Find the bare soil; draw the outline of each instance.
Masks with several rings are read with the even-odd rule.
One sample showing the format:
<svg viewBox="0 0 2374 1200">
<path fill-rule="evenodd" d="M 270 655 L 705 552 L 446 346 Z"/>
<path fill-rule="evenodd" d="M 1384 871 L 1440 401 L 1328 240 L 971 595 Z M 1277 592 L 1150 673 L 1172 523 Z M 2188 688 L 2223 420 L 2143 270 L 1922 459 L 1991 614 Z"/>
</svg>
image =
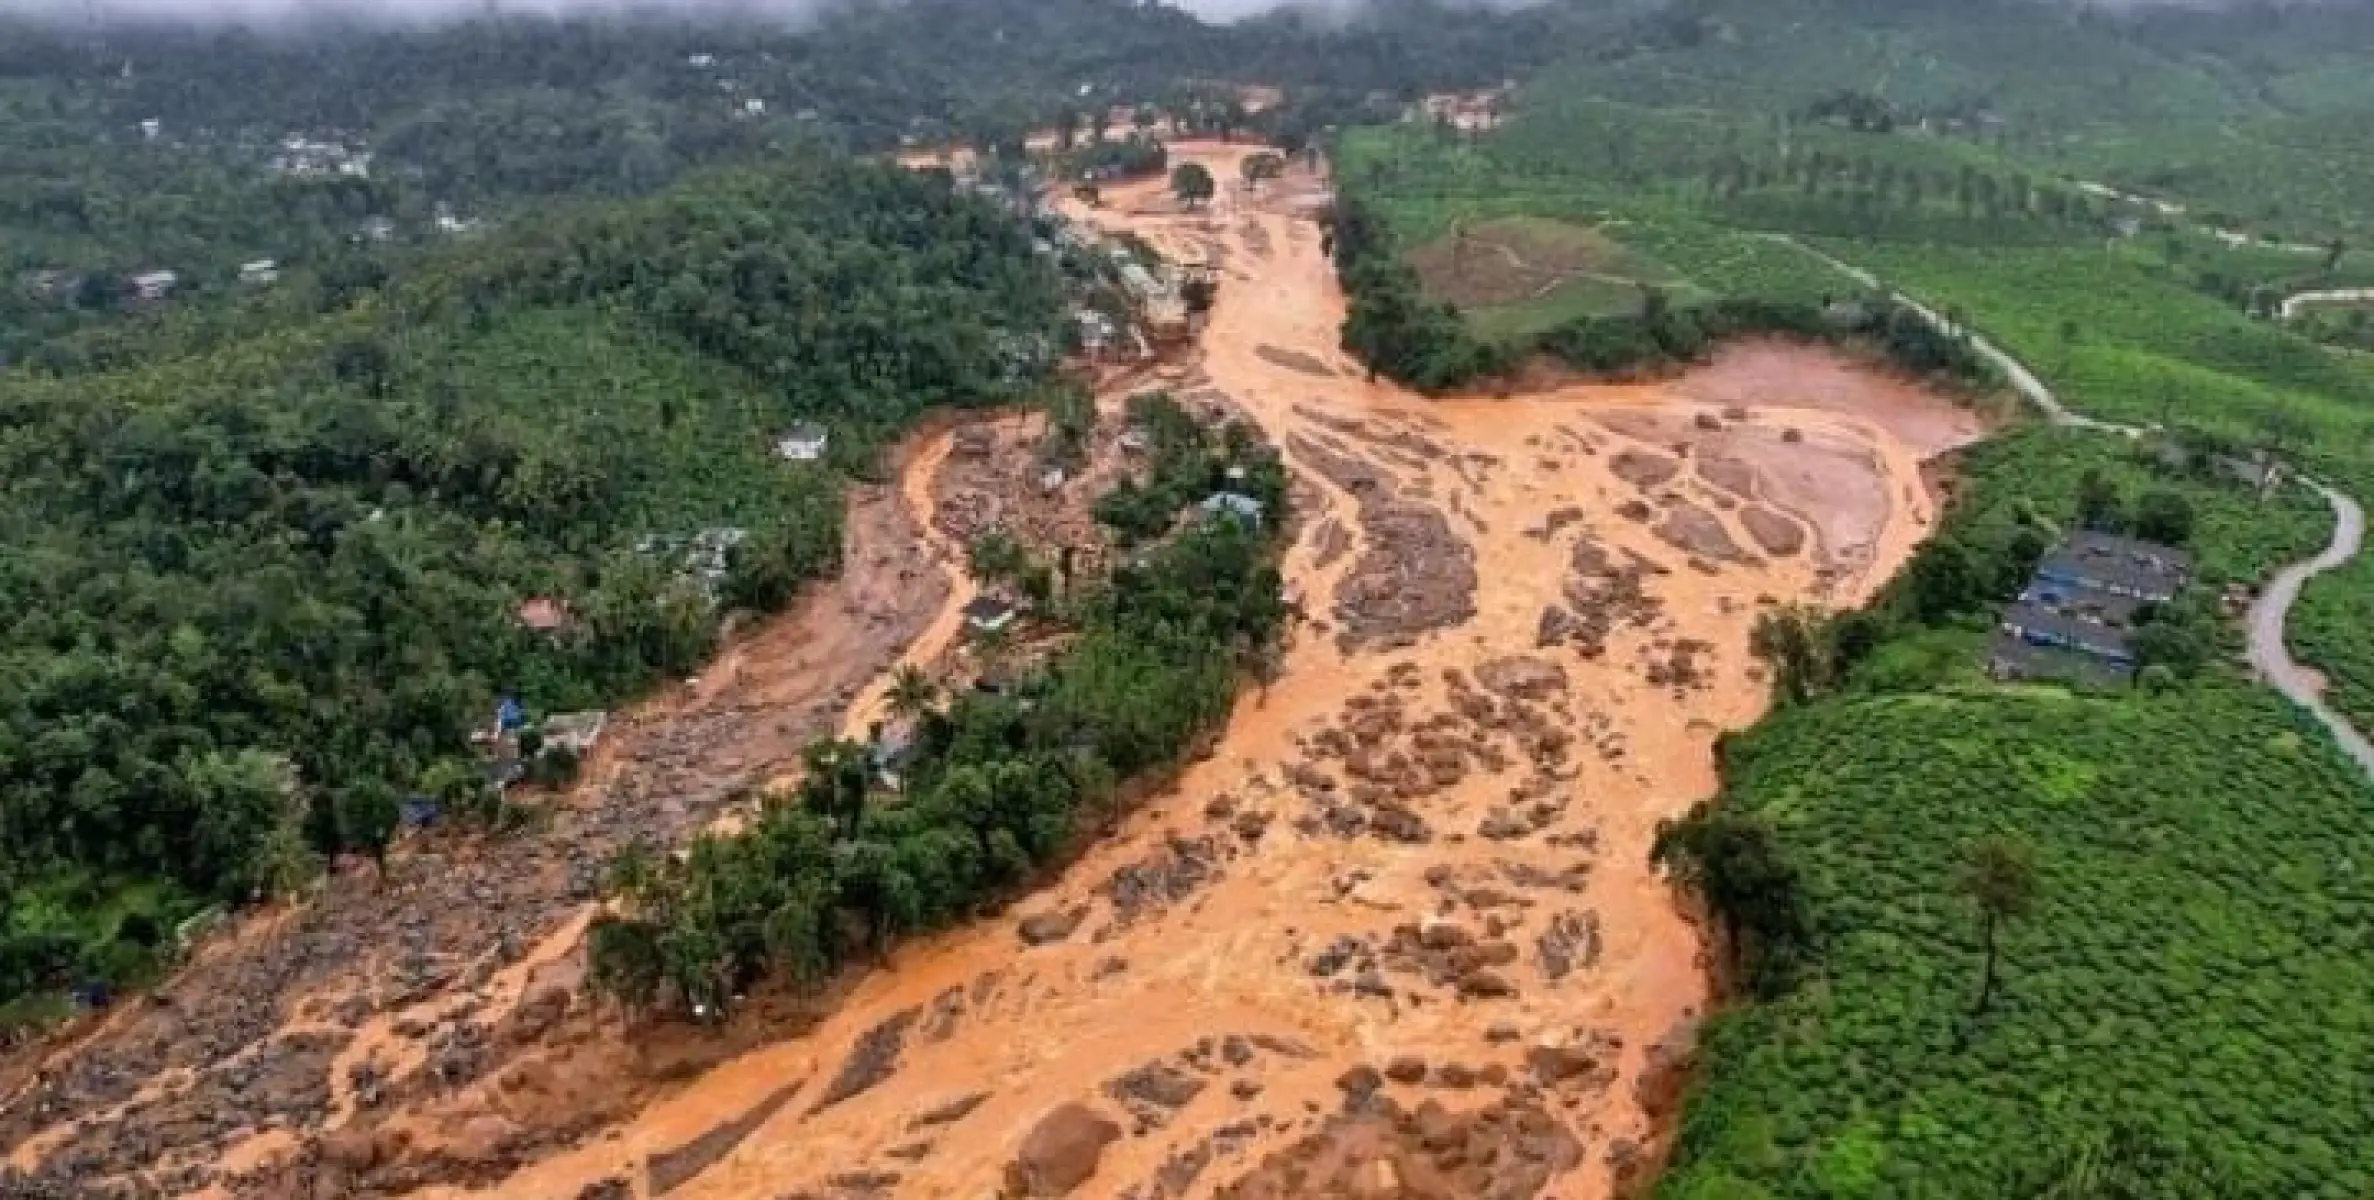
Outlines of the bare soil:
<svg viewBox="0 0 2374 1200">
<path fill-rule="evenodd" d="M 835 715 L 852 722 L 896 647 L 926 652 L 961 598 L 937 521 L 949 443 L 925 442 L 876 531 L 905 538 L 895 557 L 870 540 L 850 558 L 891 620 L 806 611 L 770 627 L 711 696 L 639 720 L 611 761 L 620 780 L 668 767 L 625 800 L 589 784 L 579 801 L 616 828 L 561 852 L 456 852 L 412 901 L 337 890 L 284 924 L 338 923 L 347 934 L 286 960 L 248 949 L 243 972 L 203 965 L 173 990 L 206 1007 L 132 1021 L 57 1064 L 69 1085 L 19 1097 L 0 1123 L 63 1194 L 98 1195 L 76 1165 L 157 1138 L 194 1168 L 197 1152 L 246 1145 L 232 1193 L 294 1197 L 333 1169 L 364 1196 L 394 1189 L 387 1162 L 438 1165 L 419 1196 L 764 1198 L 789 1195 L 984 1196 L 1061 1178 L 1084 1196 L 1609 1196 L 1652 1163 L 1708 990 L 1698 936 L 1645 861 L 1655 825 L 1715 790 L 1712 741 L 1762 713 L 1768 694 L 1745 648 L 1759 597 L 1855 603 L 1904 560 L 1934 519 L 1920 463 L 1977 430 L 1948 404 L 1814 351 L 1779 347 L 1661 386 L 1572 385 L 1518 399 L 1425 400 L 1351 375 L 1311 376 L 1262 349 L 1333 361 L 1342 305 L 1309 214 L 1325 183 L 1299 170 L 1253 195 L 1234 183 L 1250 146 L 1179 142 L 1171 150 L 1227 181 L 1208 211 L 1176 213 L 1155 181 L 1116 189 L 1082 219 L 1128 229 L 1173 252 L 1218 250 L 1256 284 L 1226 288 L 1178 390 L 1245 413 L 1284 449 L 1309 515 L 1285 560 L 1288 585 L 1311 613 L 1274 684 L 1243 702 L 1212 746 L 1013 916 L 919 940 L 835 993 L 747 1013 L 716 1035 L 666 1025 L 622 1035 L 569 998 L 575 947 L 567 869 L 630 832 L 680 836 Z M 282 1133 L 221 1134 L 111 1107 L 132 1092 L 175 1087 L 159 1065 L 188 1060 L 212 1075 L 251 1044 L 320 1028 L 298 1012 L 367 980 L 366 1014 L 352 1032 L 269 1052 L 300 1091 L 331 1061 L 328 1109 Z M 1624 453 L 1738 461 L 1760 504 L 1800 526 L 1821 553 L 1736 561 L 1708 575 L 1620 507 L 1650 499 L 1609 464 Z M 420 926 L 435 970 L 399 976 L 372 957 L 405 922 L 449 920 L 456 907 L 518 925 L 519 956 L 503 960 L 495 928 Z M 1709 526 L 1737 544 L 1766 545 L 1742 512 L 1678 472 Z M 391 1079 L 367 1105 L 340 1067 L 377 1058 Z M 705 713 L 711 721 L 667 758 L 640 739 Z M 208 993 L 265 997 L 245 1025 Z M 699 1043 L 718 1051 L 655 1068 L 659 1048 Z M 102 1113 L 97 1131 L 66 1131 L 64 1110 Z M 548 857 L 556 894 L 523 882 Z M 426 1034 L 398 1038 L 387 1021 L 417 1017 Z M 484 990 L 460 981 L 499 961 Z M 1269 254 L 1243 253 L 1253 228 Z"/>
</svg>

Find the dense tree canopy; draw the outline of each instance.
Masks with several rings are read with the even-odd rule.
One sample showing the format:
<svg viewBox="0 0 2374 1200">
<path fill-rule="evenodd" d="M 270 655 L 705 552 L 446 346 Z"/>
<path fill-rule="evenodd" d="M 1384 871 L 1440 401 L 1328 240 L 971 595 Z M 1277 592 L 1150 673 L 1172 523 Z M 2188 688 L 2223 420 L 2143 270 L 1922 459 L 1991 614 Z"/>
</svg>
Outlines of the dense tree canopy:
<svg viewBox="0 0 2374 1200">
<path fill-rule="evenodd" d="M 1057 281 L 1022 225 L 936 179 L 813 153 L 762 171 L 708 176 L 642 202 L 575 209 L 434 260 L 348 309 L 156 361 L 67 377 L 0 375 L 0 654 L 0 883 L 10 893 L 66 874 L 165 878 L 184 894 L 242 899 L 265 886 L 273 830 L 288 825 L 318 849 L 383 847 L 391 793 L 468 799 L 480 785 L 466 736 L 504 693 L 537 711 L 596 705 L 702 661 L 723 602 L 774 604 L 840 559 L 840 488 L 826 467 L 777 461 L 773 440 L 794 419 L 824 420 L 844 463 L 927 407 L 1005 401 L 1038 385 L 1054 339 Z M 551 598 L 561 619 L 533 629 L 513 614 L 531 597 Z M 48 954 L 0 981 L 10 992 L 65 964 Z"/>
</svg>

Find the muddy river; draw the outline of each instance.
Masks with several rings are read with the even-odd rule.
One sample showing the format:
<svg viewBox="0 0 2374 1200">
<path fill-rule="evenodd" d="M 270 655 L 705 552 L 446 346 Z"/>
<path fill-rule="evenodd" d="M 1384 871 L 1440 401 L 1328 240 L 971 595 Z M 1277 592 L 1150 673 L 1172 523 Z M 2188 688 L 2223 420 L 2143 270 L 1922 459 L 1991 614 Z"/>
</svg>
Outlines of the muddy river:
<svg viewBox="0 0 2374 1200">
<path fill-rule="evenodd" d="M 1564 1196 L 1599 1196 L 1649 1133 L 1636 1080 L 1686 1035 L 1706 999 L 1698 939 L 1645 864 L 1654 825 L 1712 791 L 1711 740 L 1758 717 L 1766 692 L 1744 647 L 1759 606 L 1784 599 L 1855 603 L 1900 564 L 1934 519 L 1920 463 L 1980 435 L 1978 421 L 1941 399 L 1821 353 L 1748 345 L 1667 386 L 1582 386 L 1516 399 L 1430 401 L 1372 383 L 1336 348 L 1342 303 L 1300 198 L 1318 184 L 1301 175 L 1182 214 L 1154 186 L 1116 190 L 1083 217 L 1220 266 L 1224 286 L 1182 396 L 1235 406 L 1285 449 L 1312 497 L 1286 575 L 1308 613 L 1278 683 L 1242 704 L 1214 752 L 1009 919 L 909 945 L 817 1029 L 722 1065 L 581 1150 L 528 1168 L 486 1194 L 559 1198 L 604 1178 L 641 1179 L 644 1161 L 756 1112 L 740 1143 L 668 1194 L 694 1199 L 872 1191 L 915 1196 L 993 1196 L 1025 1138 L 1051 1110 L 1076 1102 L 1118 1128 L 1083 1195 L 1201 1195 L 1266 1171 L 1305 1170 L 1303 1184 L 1424 1170 L 1318 1144 L 1345 1091 L 1370 1082 L 1405 1109 L 1478 1110 L 1524 1093 L 1573 1137 L 1536 1136 Z M 1199 146 L 1184 151 L 1234 181 L 1242 147 Z"/>
<path fill-rule="evenodd" d="M 739 1056 L 686 1068 L 557 1139 L 524 1167 L 414 1194 L 569 1199 L 589 1195 L 990 1197 L 1012 1183 L 1088 1196 L 1607 1195 L 1647 1154 L 1707 992 L 1699 940 L 1645 862 L 1654 827 L 1714 790 L 1713 739 L 1758 718 L 1767 690 L 1744 646 L 1759 610 L 1776 602 L 1857 603 L 1902 562 L 1936 517 L 1921 464 L 1980 435 L 1980 422 L 1939 397 L 1826 354 L 1777 344 L 1733 347 L 1709 366 L 1662 385 L 1570 387 L 1508 399 L 1427 400 L 1367 379 L 1336 347 L 1343 305 L 1309 211 L 1322 182 L 1298 171 L 1254 194 L 1235 184 L 1247 146 L 1180 144 L 1224 185 L 1207 209 L 1181 213 L 1154 184 L 1106 189 L 1104 207 L 1075 215 L 1219 267 L 1219 300 L 1176 393 L 1256 420 L 1294 466 L 1304 502 L 1285 574 L 1304 613 L 1277 681 L 1244 699 L 1214 749 L 1007 917 L 908 944 L 817 1018 L 738 1030 Z M 420 1147 L 466 1137 L 489 1109 L 516 1126 L 584 1106 L 620 1057 L 595 1038 L 518 1079 L 495 1078 L 394 1121 Z M 938 621 L 915 626 L 914 662 L 943 653 L 968 590 L 950 570 Z M 944 437 L 911 458 L 900 492 L 929 528 L 930 478 L 948 459 Z M 857 691 L 843 726 L 860 729 L 879 702 L 880 684 Z M 567 931 L 515 968 L 549 970 Z"/>
</svg>

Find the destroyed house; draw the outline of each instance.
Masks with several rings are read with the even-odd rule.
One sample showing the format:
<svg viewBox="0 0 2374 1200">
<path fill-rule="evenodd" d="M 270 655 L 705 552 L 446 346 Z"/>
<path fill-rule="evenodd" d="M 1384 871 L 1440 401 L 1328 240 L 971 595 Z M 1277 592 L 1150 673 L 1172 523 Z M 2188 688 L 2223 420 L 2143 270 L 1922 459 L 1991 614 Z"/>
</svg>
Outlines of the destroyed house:
<svg viewBox="0 0 2374 1200">
<path fill-rule="evenodd" d="M 1224 491 L 1213 494 L 1200 503 L 1199 508 L 1207 518 L 1229 517 L 1241 520 L 1252 526 L 1258 527 L 1263 519 L 1265 507 L 1258 499 L 1235 492 Z"/>
</svg>

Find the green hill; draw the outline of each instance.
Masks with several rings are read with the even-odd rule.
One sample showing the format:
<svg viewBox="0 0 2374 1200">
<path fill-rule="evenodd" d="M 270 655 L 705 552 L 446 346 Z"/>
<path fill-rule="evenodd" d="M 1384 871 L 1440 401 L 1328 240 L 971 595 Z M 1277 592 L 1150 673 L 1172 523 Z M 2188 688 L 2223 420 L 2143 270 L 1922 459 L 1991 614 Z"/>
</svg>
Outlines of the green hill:
<svg viewBox="0 0 2374 1200">
<path fill-rule="evenodd" d="M 771 607 L 839 561 L 841 492 L 833 470 L 777 461 L 772 439 L 796 419 L 825 421 L 846 465 L 928 407 L 1003 402 L 1036 387 L 1051 356 L 1058 292 L 1054 271 L 1013 219 L 930 178 L 818 154 L 759 170 L 700 178 L 645 201 L 573 210 L 430 260 L 351 308 L 114 369 L 68 376 L 0 375 L 0 671 L 0 968 L 0 995 L 121 969 L 156 941 L 155 930 L 204 897 L 245 899 L 304 849 L 374 848 L 398 792 L 474 794 L 466 733 L 500 693 L 543 711 L 606 703 L 703 660 L 723 606 Z M 100 879 L 163 881 L 131 927 L 121 905 L 48 903 Z M 696 534 L 746 530 L 722 578 L 705 583 L 684 558 Z M 532 596 L 559 597 L 576 622 L 557 640 L 521 627 L 512 613 Z"/>
</svg>

